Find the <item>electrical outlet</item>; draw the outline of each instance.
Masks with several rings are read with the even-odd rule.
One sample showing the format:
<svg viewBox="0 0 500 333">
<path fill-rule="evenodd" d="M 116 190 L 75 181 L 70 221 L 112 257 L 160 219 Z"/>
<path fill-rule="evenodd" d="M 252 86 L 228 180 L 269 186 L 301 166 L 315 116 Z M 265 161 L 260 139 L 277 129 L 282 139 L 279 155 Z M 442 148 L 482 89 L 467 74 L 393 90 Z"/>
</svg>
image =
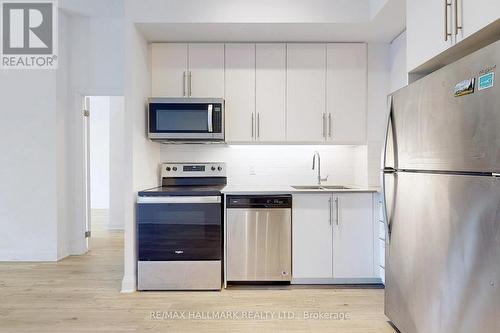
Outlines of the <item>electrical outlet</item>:
<svg viewBox="0 0 500 333">
<path fill-rule="evenodd" d="M 256 175 L 255 168 L 252 164 L 249 168 L 249 175 Z"/>
</svg>

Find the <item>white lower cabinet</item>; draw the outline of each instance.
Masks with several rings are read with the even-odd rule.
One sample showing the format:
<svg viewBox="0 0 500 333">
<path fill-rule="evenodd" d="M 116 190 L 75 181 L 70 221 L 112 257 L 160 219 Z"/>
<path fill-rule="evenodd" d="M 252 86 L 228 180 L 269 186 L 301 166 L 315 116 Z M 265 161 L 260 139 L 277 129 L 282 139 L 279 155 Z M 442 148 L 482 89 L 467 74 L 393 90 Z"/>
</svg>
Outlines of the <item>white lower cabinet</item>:
<svg viewBox="0 0 500 333">
<path fill-rule="evenodd" d="M 328 278 L 332 276 L 333 267 L 332 236 L 332 229 L 331 212 L 329 208 L 332 198 L 332 194 L 305 194 L 305 195 L 293 195 L 292 222 L 292 278 Z"/>
<path fill-rule="evenodd" d="M 373 200 L 372 193 L 307 193 L 293 195 L 292 263 L 293 283 L 380 283 L 378 263 L 374 254 L 375 240 L 378 235 L 378 229 L 373 218 Z"/>
<path fill-rule="evenodd" d="M 335 215 L 335 222 L 333 226 L 333 277 L 349 279 L 352 278 L 368 278 L 374 276 L 374 256 L 373 247 L 374 231 L 372 197 L 371 193 L 351 193 L 347 194 L 333 194 L 335 205 L 333 208 Z"/>
</svg>

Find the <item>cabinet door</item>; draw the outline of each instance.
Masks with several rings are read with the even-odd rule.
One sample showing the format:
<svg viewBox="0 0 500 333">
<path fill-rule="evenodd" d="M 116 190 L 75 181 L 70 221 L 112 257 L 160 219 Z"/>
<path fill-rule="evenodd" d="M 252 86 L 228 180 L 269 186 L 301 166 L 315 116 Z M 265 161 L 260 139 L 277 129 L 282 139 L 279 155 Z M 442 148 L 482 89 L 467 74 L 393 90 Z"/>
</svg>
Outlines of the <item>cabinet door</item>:
<svg viewBox="0 0 500 333">
<path fill-rule="evenodd" d="M 315 43 L 301 44 L 287 44 L 287 141 L 294 142 L 321 142 L 325 140 L 326 130 L 325 122 L 326 112 L 325 105 L 326 83 L 326 44 L 313 44 Z"/>
<path fill-rule="evenodd" d="M 220 98 L 224 97 L 224 44 L 214 43 L 196 43 L 194 44 L 189 44 L 189 59 L 190 83 L 189 87 L 190 97 L 207 97 Z"/>
<path fill-rule="evenodd" d="M 153 43 L 151 47 L 151 61 L 152 71 L 151 75 L 152 79 L 152 96 L 157 97 L 182 97 L 186 95 L 185 78 L 188 66 L 188 48 L 187 44 L 181 43 Z"/>
<path fill-rule="evenodd" d="M 333 213 L 334 217 L 333 238 L 333 274 L 334 278 L 372 278 L 377 276 L 374 270 L 374 225 L 372 216 L 373 212 L 372 193 L 347 193 L 345 194 L 334 194 L 334 202 Z"/>
<path fill-rule="evenodd" d="M 332 278 L 332 232 L 330 202 L 332 198 L 331 194 L 293 194 L 293 201 L 292 226 L 292 264 L 293 278 Z"/>
<path fill-rule="evenodd" d="M 247 141 L 252 141 L 255 136 L 255 125 L 254 121 L 255 103 L 255 44 L 242 44 L 234 43 L 225 45 L 225 108 L 226 114 L 225 118 L 226 128 L 226 138 L 228 142 Z"/>
<path fill-rule="evenodd" d="M 367 51 L 366 44 L 346 43 L 327 44 L 327 102 L 328 124 L 328 139 L 336 143 L 364 143 L 366 139 L 366 99 L 367 77 Z"/>
<path fill-rule="evenodd" d="M 285 109 L 286 97 L 286 44 L 272 44 L 267 43 L 256 45 L 256 115 L 257 119 L 256 134 L 257 140 L 270 142 L 285 141 L 286 137 L 285 131 L 286 125 Z"/>
<path fill-rule="evenodd" d="M 457 38 L 460 40 L 469 36 L 491 23 L 500 18 L 500 1 L 496 0 L 452 0 L 457 7 L 458 26 L 462 26 L 461 32 L 459 29 Z"/>
<path fill-rule="evenodd" d="M 452 11 L 451 6 L 445 6 L 446 1 L 449 3 L 454 0 L 421 0 L 419 1 L 407 1 L 407 64 L 408 72 L 410 72 L 425 62 L 444 51 L 452 45 L 452 39 L 450 35 L 445 41 L 445 9 L 447 10 L 448 22 L 447 29 L 450 34 L 452 33 Z"/>
</svg>

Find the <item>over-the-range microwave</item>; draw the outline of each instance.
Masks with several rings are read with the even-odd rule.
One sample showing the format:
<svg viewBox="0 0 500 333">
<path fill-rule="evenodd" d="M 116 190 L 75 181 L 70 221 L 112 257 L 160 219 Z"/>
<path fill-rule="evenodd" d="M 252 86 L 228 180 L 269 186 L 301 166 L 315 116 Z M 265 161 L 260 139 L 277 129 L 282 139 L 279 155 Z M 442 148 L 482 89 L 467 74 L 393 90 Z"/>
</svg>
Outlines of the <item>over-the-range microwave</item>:
<svg viewBox="0 0 500 333">
<path fill-rule="evenodd" d="M 224 132 L 224 100 L 220 98 L 149 98 L 148 125 L 148 134 L 150 139 L 165 142 L 224 142 L 225 137 Z"/>
</svg>

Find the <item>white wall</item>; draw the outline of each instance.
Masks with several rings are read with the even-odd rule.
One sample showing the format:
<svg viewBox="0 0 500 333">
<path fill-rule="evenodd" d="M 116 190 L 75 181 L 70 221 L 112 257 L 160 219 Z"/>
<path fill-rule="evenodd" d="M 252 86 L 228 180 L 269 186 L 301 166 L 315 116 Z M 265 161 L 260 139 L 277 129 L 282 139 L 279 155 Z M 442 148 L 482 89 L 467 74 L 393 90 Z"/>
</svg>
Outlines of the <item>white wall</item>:
<svg viewBox="0 0 500 333">
<path fill-rule="evenodd" d="M 90 178 L 91 200 L 91 209 L 109 209 L 110 181 L 110 98 L 105 96 L 93 96 L 90 100 L 90 109 L 91 113 L 90 118 Z"/>
<path fill-rule="evenodd" d="M 68 28 L 70 17 L 61 11 L 58 16 L 59 18 L 59 42 L 58 67 L 56 81 L 56 119 L 55 117 L 57 132 L 56 142 L 57 152 L 57 228 L 57 259 L 63 258 L 69 254 L 71 245 L 70 246 L 69 236 L 71 228 L 70 223 L 70 213 L 73 204 L 70 195 L 70 187 L 72 176 L 70 153 L 71 149 L 68 138 L 70 132 L 67 127 L 69 116 L 68 108 L 69 98 L 69 54 L 68 50 L 70 41 L 69 37 Z"/>
<path fill-rule="evenodd" d="M 124 97 L 110 96 L 110 118 L 112 121 L 110 124 L 110 183 L 109 214 L 108 229 L 124 229 L 125 211 L 124 188 L 124 180 L 127 174 L 124 172 L 125 144 L 125 112 Z"/>
<path fill-rule="evenodd" d="M 101 21 L 101 28 L 92 30 L 94 35 L 90 35 L 91 20 L 59 9 L 59 70 L 1 70 L 0 77 L 0 153 L 2 159 L 0 166 L 0 229 L 0 260 L 57 260 L 69 254 L 79 254 L 85 251 L 85 241 L 83 237 L 85 228 L 84 212 L 83 141 L 81 103 L 81 95 L 123 93 L 121 72 L 123 49 L 115 45 L 123 42 L 123 35 L 119 29 L 114 29 L 115 17 L 106 31 L 100 31 L 106 24 Z M 102 70 L 108 65 L 93 60 L 94 67 L 89 60 L 89 45 L 106 45 L 108 38 L 113 47 L 106 49 L 106 59 L 113 71 Z M 100 40 L 92 44 L 90 40 Z"/>
<path fill-rule="evenodd" d="M 360 184 L 355 183 L 360 179 L 356 174 L 357 147 L 353 146 L 269 145 L 161 145 L 161 162 L 227 162 L 228 185 L 250 185 L 254 184 L 271 185 L 313 184 L 317 183 L 317 171 L 312 169 L 312 159 L 314 151 L 318 151 L 321 155 L 321 169 L 322 177 L 329 175 L 328 182 L 334 184 L 367 185 L 366 183 Z"/>
<path fill-rule="evenodd" d="M 57 260 L 57 254 L 57 149 L 56 143 L 58 132 L 56 126 L 56 72 L 47 70 L 0 70 L 0 157 L 0 260 Z"/>
<path fill-rule="evenodd" d="M 87 53 L 90 69 L 88 73 L 89 77 L 88 87 L 90 95 L 123 95 L 124 42 L 123 44 L 124 33 L 123 28 L 123 18 L 90 18 L 88 23 L 89 35 L 89 43 Z"/>
<path fill-rule="evenodd" d="M 390 70 L 389 55 L 390 51 L 389 44 L 383 43 L 370 43 L 368 46 L 368 88 L 367 141 L 367 180 L 369 185 L 375 186 L 379 186 L 380 180 L 380 159 L 385 132 L 387 113 L 387 96 L 389 93 L 389 82 Z"/>
<path fill-rule="evenodd" d="M 83 97 L 87 95 L 98 96 L 123 95 L 124 33 L 122 28 L 123 20 L 119 9 L 91 11 L 101 5 L 107 8 L 103 1 L 98 3 L 93 1 L 83 8 L 79 0 L 65 1 L 59 6 L 71 8 L 68 32 L 70 42 L 68 47 L 69 59 L 69 71 L 68 100 L 67 111 L 69 115 L 67 121 L 69 154 L 69 168 L 72 173 L 68 198 L 68 205 L 70 209 L 70 222 L 68 240 L 70 245 L 69 254 L 80 254 L 85 252 L 87 248 L 84 236 L 85 228 L 85 184 L 83 126 L 82 110 L 83 104 Z M 115 205 L 111 202 L 109 216 L 110 216 L 109 227 L 119 229 L 123 220 L 111 220 Z M 90 17 L 78 14 L 80 12 L 92 15 L 99 15 L 115 13 L 119 17 Z M 115 125 L 115 131 L 110 133 L 118 132 L 119 122 Z M 123 205 L 119 205 L 117 209 L 122 209 Z M 120 113 L 115 111 L 113 115 L 117 115 Z M 119 189 L 113 191 L 120 193 Z M 123 107 L 120 112 L 124 113 Z M 124 126 L 122 121 L 122 132 Z M 118 140 L 124 141 L 122 137 Z M 117 5 L 116 1 L 112 1 Z"/>
<path fill-rule="evenodd" d="M 125 78 L 125 115 L 124 122 L 125 126 L 124 157 L 123 171 L 124 175 L 122 184 L 123 188 L 123 198 L 125 207 L 124 224 L 125 228 L 124 243 L 124 277 L 122 283 L 122 291 L 133 291 L 136 287 L 136 253 L 135 206 L 136 192 L 145 188 L 157 186 L 158 182 L 158 165 L 160 161 L 160 144 L 151 142 L 146 135 L 146 122 L 147 100 L 151 93 L 151 79 L 150 48 L 146 40 L 139 32 L 134 24 L 128 18 L 129 14 L 126 9 L 125 38 Z"/>
<path fill-rule="evenodd" d="M 393 92 L 407 85 L 408 85 L 407 63 L 406 30 L 391 42 L 390 47 L 390 92 Z"/>
</svg>

